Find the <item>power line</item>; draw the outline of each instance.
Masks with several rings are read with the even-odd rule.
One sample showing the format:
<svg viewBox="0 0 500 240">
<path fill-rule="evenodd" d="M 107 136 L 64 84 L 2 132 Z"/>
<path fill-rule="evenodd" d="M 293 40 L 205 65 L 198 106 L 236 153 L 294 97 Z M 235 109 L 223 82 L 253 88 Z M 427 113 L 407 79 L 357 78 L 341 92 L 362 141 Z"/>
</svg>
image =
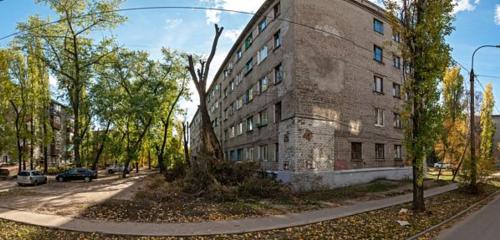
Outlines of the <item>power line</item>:
<svg viewBox="0 0 500 240">
<path fill-rule="evenodd" d="M 145 10 L 172 9 L 179 10 L 201 10 L 205 11 L 207 10 L 225 12 L 244 14 L 246 15 L 255 16 L 256 13 L 244 11 L 234 10 L 221 8 L 207 7 L 180 6 L 154 6 L 152 7 L 143 7 L 125 8 L 107 11 L 103 11 L 94 13 L 85 14 L 78 16 L 73 17 L 76 18 L 82 18 L 94 15 L 104 14 L 118 12 L 140 11 Z M 340 35 L 340 34 L 322 29 L 309 25 L 284 18 L 276 18 L 265 16 L 267 18 L 284 22 L 299 26 L 323 33 L 330 35 L 333 35 L 343 40 L 347 41 L 351 43 L 355 46 L 371 53 L 373 53 L 373 49 L 360 45 L 348 38 Z M 38 26 L 9 34 L 0 38 L 0 41 L 19 35 L 27 31 L 35 30 L 36 29 L 55 24 L 65 21 L 68 18 L 63 18 L 58 20 L 42 24 Z M 389 61 L 393 60 L 385 55 L 381 56 Z"/>
</svg>

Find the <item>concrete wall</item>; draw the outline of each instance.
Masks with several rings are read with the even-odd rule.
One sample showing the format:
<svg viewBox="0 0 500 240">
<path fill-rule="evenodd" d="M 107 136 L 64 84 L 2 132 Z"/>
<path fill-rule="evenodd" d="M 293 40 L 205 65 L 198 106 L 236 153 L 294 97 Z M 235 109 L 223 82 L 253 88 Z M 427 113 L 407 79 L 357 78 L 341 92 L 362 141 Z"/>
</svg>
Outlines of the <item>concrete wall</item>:
<svg viewBox="0 0 500 240">
<path fill-rule="evenodd" d="M 300 191 L 327 188 L 335 188 L 358 184 L 367 183 L 379 179 L 397 180 L 412 179 L 412 174 L 411 167 L 394 168 L 388 167 L 386 168 L 372 168 L 349 170 L 345 170 L 332 172 L 332 171 L 300 172 L 280 171 L 276 172 L 278 180 L 282 181 L 282 182 L 291 184 L 296 191 Z"/>
</svg>

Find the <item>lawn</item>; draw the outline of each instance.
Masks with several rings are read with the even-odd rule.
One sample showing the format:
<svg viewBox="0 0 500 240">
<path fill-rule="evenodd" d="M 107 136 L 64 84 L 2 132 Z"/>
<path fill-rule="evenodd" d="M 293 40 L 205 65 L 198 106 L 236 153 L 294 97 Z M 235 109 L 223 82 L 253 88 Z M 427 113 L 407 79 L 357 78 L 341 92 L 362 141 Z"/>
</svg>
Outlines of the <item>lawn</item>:
<svg viewBox="0 0 500 240">
<path fill-rule="evenodd" d="M 270 197 L 250 197 L 233 193 L 225 193 L 210 197 L 187 194 L 181 191 L 175 183 L 167 183 L 158 175 L 151 175 L 145 179 L 141 188 L 132 200 L 123 200 L 111 199 L 100 204 L 89 207 L 78 217 L 82 218 L 117 221 L 118 222 L 126 221 L 163 223 L 196 222 L 239 219 L 249 217 L 275 215 L 331 207 L 336 207 L 360 201 L 374 200 L 408 193 L 412 190 L 410 181 L 397 181 L 379 180 L 366 184 L 330 190 L 320 190 L 302 193 L 293 193 L 289 191 L 278 191 Z M 442 185 L 447 182 L 426 181 L 426 187 L 432 187 Z"/>
<path fill-rule="evenodd" d="M 208 239 L 404 239 L 413 235 L 452 216 L 473 204 L 483 199 L 490 194 L 498 190 L 499 186 L 486 185 L 483 192 L 479 195 L 471 195 L 465 191 L 457 190 L 426 199 L 427 211 L 421 214 L 413 214 L 410 210 L 406 213 L 400 213 L 401 209 L 409 209 L 411 205 L 405 204 L 338 219 L 303 226 L 284 229 L 243 234 L 183 238 L 167 237 L 160 238 L 156 237 L 142 238 L 122 236 L 104 235 L 96 233 L 90 234 L 48 229 L 44 228 L 31 226 L 0 220 L 0 239 L 93 239 L 97 240 L 106 239 L 147 239 L 156 240 L 179 239 L 191 239 L 195 240 Z M 400 226 L 396 220 L 404 220 L 409 222 L 409 226 Z"/>
</svg>

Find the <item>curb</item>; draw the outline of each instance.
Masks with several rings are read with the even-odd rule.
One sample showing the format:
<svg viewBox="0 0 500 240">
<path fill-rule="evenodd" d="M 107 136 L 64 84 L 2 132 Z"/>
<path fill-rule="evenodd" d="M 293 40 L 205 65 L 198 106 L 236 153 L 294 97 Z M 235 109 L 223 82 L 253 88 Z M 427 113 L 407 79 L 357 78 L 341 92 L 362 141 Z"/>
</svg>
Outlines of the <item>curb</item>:
<svg viewBox="0 0 500 240">
<path fill-rule="evenodd" d="M 474 208 L 485 202 L 500 193 L 500 189 L 499 191 L 494 192 L 478 202 L 475 203 L 466 209 L 458 213 L 438 224 L 430 227 L 423 231 L 411 237 L 407 238 L 407 240 L 416 240 L 420 237 L 444 225 L 445 224 L 450 222 L 460 217 Z"/>
</svg>

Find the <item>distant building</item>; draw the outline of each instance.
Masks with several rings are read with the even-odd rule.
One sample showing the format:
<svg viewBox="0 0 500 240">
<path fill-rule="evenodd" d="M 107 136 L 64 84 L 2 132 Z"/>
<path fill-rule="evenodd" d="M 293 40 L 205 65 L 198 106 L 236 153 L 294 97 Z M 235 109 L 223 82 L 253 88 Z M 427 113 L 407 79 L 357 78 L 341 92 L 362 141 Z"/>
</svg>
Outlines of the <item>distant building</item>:
<svg viewBox="0 0 500 240">
<path fill-rule="evenodd" d="M 493 138 L 493 154 L 497 168 L 500 168 L 500 115 L 493 115 L 493 120 L 495 124 L 496 130 L 495 134 Z"/>
<path fill-rule="evenodd" d="M 212 123 L 225 152 L 226 158 L 235 161 L 252 160 L 259 161 L 264 170 L 276 172 L 282 181 L 293 182 L 320 177 L 320 185 L 341 186 L 370 181 L 379 178 L 399 179 L 410 177 L 411 170 L 404 162 L 403 134 L 401 118 L 403 99 L 401 90 L 404 69 L 398 48 L 400 35 L 392 30 L 383 9 L 366 0 L 306 0 L 289 1 L 267 0 L 245 28 L 217 73 L 209 91 L 208 106 Z M 199 113 L 192 120 L 191 131 L 191 145 L 193 158 L 199 148 Z"/>
<path fill-rule="evenodd" d="M 73 163 L 73 140 L 74 132 L 72 127 L 74 119 L 71 114 L 71 110 L 63 104 L 54 100 L 52 100 L 50 108 L 46 110 L 50 113 L 49 121 L 52 132 L 52 142 L 47 145 L 48 166 L 58 166 Z M 26 155 L 25 154 L 26 165 L 29 166 L 31 148 L 33 148 L 34 156 L 38 165 L 43 166 L 45 160 L 44 158 L 43 147 L 40 145 L 31 145 L 28 140 L 26 145 L 27 149 L 25 149 Z M 1 156 L 0 163 L 6 164 L 9 163 L 17 163 L 17 156 L 11 156 L 5 152 Z M 35 129 L 38 131 L 39 127 Z"/>
</svg>

